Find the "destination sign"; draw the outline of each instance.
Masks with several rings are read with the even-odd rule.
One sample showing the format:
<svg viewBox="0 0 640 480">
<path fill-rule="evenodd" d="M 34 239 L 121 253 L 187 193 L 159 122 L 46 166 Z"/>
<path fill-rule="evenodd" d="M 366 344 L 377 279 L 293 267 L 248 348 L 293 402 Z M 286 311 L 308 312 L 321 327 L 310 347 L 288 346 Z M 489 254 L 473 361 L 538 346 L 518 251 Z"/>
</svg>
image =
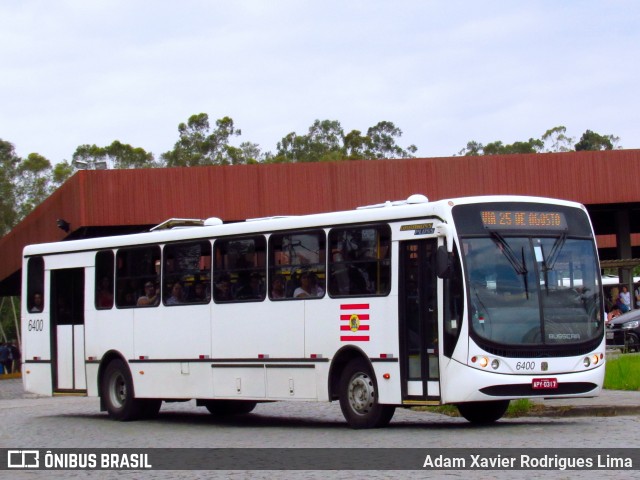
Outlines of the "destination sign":
<svg viewBox="0 0 640 480">
<path fill-rule="evenodd" d="M 558 212 L 530 211 L 480 211 L 483 226 L 488 229 L 505 229 L 514 230 L 527 229 L 550 230 L 567 230 L 567 223 L 564 213 Z"/>
</svg>

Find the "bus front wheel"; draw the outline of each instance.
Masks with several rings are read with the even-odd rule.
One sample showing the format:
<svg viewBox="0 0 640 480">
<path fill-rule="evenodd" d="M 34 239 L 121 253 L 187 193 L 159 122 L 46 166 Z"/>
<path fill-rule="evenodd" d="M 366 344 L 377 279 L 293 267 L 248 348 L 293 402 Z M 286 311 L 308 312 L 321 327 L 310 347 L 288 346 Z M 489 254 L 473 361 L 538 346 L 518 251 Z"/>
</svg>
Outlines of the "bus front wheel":
<svg viewBox="0 0 640 480">
<path fill-rule="evenodd" d="M 119 359 L 115 359 L 110 362 L 107 367 L 101 385 L 101 395 L 103 399 L 108 413 L 111 418 L 121 421 L 126 421 L 135 420 L 141 418 L 151 418 L 157 415 L 160 409 L 161 404 L 161 400 L 155 399 L 136 399 L 133 394 L 133 384 L 130 372 L 125 362 Z"/>
<path fill-rule="evenodd" d="M 458 404 L 457 407 L 461 415 L 470 422 L 476 424 L 490 424 L 500 419 L 505 414 L 510 402 L 509 400 L 503 400 L 499 401 L 473 402 Z"/>
<path fill-rule="evenodd" d="M 339 400 L 342 412 L 349 426 L 356 429 L 377 428 L 386 426 L 390 421 L 395 411 L 395 406 L 378 404 L 378 392 L 376 380 L 368 364 L 362 359 L 356 359 L 348 363 L 341 376 Z"/>
</svg>

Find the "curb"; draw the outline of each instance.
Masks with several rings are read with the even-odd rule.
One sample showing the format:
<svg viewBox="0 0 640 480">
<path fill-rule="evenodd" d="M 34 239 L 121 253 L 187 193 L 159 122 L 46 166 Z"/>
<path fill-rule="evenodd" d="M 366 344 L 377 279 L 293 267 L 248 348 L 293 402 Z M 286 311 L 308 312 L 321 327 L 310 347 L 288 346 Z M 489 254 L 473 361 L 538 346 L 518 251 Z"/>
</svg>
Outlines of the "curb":
<svg viewBox="0 0 640 480">
<path fill-rule="evenodd" d="M 0 380 L 17 379 L 22 377 L 21 373 L 17 372 L 18 373 L 5 374 L 1 374 L 0 376 Z"/>
<path fill-rule="evenodd" d="M 602 417 L 625 416 L 640 415 L 640 406 L 602 406 L 593 405 L 589 406 L 559 406 L 555 407 L 549 406 L 545 406 L 537 411 L 530 412 L 524 415 L 528 417 Z"/>
</svg>

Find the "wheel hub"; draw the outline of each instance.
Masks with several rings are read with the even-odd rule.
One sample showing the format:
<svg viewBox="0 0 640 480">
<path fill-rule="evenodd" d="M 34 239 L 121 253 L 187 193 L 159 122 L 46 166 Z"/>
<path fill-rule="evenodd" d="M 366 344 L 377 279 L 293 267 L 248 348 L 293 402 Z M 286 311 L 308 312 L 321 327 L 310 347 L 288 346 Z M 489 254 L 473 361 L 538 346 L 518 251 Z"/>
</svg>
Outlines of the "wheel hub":
<svg viewBox="0 0 640 480">
<path fill-rule="evenodd" d="M 370 407 L 374 401 L 374 393 L 373 385 L 370 378 L 361 373 L 354 376 L 349 386 L 349 402 L 353 411 L 361 415 L 368 413 Z"/>
</svg>

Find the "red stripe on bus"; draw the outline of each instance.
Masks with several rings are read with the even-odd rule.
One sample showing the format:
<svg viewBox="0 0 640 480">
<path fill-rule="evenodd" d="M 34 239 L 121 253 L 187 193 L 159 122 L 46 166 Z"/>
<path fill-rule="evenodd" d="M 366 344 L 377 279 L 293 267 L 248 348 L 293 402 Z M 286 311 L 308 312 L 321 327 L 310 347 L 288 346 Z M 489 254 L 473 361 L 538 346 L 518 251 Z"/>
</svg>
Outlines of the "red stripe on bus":
<svg viewBox="0 0 640 480">
<path fill-rule="evenodd" d="M 359 314 L 358 316 L 359 320 L 368 320 L 370 319 L 369 314 Z M 340 315 L 340 320 L 347 321 L 348 321 L 351 319 L 351 315 L 349 314 L 345 314 L 347 315 Z"/>
<path fill-rule="evenodd" d="M 363 330 L 369 330 L 371 326 L 367 325 L 360 325 L 358 329 L 358 331 Z M 341 325 L 340 328 L 340 330 L 347 331 L 351 330 L 350 326 L 346 325 Z"/>
<path fill-rule="evenodd" d="M 341 336 L 339 340 L 347 342 L 351 341 L 355 342 L 356 341 L 369 341 L 371 337 L 367 336 Z"/>
<path fill-rule="evenodd" d="M 369 309 L 369 304 L 342 304 L 344 305 L 340 305 L 340 309 L 343 310 L 356 310 Z"/>
</svg>

